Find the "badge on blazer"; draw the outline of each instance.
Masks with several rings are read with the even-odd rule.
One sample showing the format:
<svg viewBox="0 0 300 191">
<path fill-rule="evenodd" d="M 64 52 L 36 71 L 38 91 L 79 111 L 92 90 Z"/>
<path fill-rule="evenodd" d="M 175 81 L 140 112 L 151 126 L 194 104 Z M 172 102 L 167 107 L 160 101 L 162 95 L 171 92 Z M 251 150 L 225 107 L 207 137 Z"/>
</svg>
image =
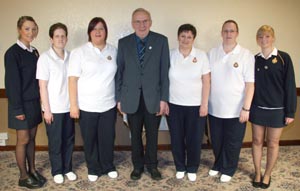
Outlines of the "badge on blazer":
<svg viewBox="0 0 300 191">
<path fill-rule="evenodd" d="M 268 67 L 268 66 L 264 66 L 264 67 L 267 71 Z"/>
<path fill-rule="evenodd" d="M 107 57 L 108 60 L 112 60 L 112 57 L 110 56 Z"/>
<path fill-rule="evenodd" d="M 194 63 L 198 62 L 197 61 L 197 58 L 195 56 L 192 61 Z"/>
<path fill-rule="evenodd" d="M 236 62 L 232 65 L 236 68 L 239 66 L 237 62 Z"/>
<path fill-rule="evenodd" d="M 276 57 L 272 60 L 273 65 L 274 63 L 275 65 L 278 61 Z"/>
</svg>

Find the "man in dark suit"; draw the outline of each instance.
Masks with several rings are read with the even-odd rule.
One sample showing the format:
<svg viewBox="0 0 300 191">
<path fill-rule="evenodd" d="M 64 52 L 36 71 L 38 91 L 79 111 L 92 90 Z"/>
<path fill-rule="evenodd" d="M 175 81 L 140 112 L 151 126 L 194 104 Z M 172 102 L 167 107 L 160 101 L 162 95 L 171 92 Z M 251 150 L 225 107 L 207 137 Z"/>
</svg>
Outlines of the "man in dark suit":
<svg viewBox="0 0 300 191">
<path fill-rule="evenodd" d="M 119 111 L 124 114 L 127 114 L 129 126 L 131 131 L 132 160 L 134 168 L 130 176 L 134 181 L 140 179 L 146 165 L 148 171 L 151 175 L 151 179 L 158 180 L 162 178 L 160 173 L 157 168 L 157 151 L 158 131 L 161 115 L 168 114 L 169 111 L 167 103 L 169 96 L 169 86 L 168 71 L 170 63 L 168 41 L 166 37 L 160 34 L 150 31 L 152 23 L 150 12 L 142 8 L 137 8 L 132 15 L 132 26 L 135 32 L 119 40 L 117 60 L 118 68 L 116 76 L 116 97 Z M 145 154 L 142 139 L 143 126 L 145 127 L 146 135 L 146 145 Z"/>
</svg>

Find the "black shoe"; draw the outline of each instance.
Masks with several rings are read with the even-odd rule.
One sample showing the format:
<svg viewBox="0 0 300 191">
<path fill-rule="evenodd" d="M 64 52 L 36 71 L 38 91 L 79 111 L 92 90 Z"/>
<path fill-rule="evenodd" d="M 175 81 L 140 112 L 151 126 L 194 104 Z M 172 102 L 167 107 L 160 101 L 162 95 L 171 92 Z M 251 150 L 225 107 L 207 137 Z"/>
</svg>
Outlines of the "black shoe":
<svg viewBox="0 0 300 191">
<path fill-rule="evenodd" d="M 152 168 L 154 169 L 150 169 L 149 172 L 151 174 L 151 178 L 154 180 L 161 180 L 162 178 L 161 174 L 158 170 L 157 168 Z"/>
<path fill-rule="evenodd" d="M 265 189 L 269 188 L 271 181 L 271 176 L 268 184 L 266 184 L 262 182 L 261 183 L 260 188 Z"/>
<path fill-rule="evenodd" d="M 21 187 L 25 187 L 29 189 L 36 189 L 41 187 L 38 181 L 33 178 L 34 177 L 28 176 L 28 178 L 24 179 L 20 180 L 22 179 L 19 179 L 19 183 L 17 184 Z"/>
<path fill-rule="evenodd" d="M 259 182 L 255 182 L 255 180 L 256 176 L 252 182 L 252 186 L 256 188 L 260 188 L 262 180 L 262 176 L 261 179 Z"/>
<path fill-rule="evenodd" d="M 39 186 L 43 186 L 46 182 L 46 179 L 40 174 L 36 171 L 33 173 L 29 173 L 29 175 L 35 179 L 36 181 L 37 179 L 37 182 L 41 185 Z"/>
<path fill-rule="evenodd" d="M 140 179 L 142 174 L 144 170 L 142 169 L 134 169 L 131 174 L 130 176 L 132 180 L 139 180 Z"/>
<path fill-rule="evenodd" d="M 260 188 L 261 186 L 261 182 L 257 182 L 253 181 L 252 184 L 252 186 L 256 188 Z"/>
</svg>

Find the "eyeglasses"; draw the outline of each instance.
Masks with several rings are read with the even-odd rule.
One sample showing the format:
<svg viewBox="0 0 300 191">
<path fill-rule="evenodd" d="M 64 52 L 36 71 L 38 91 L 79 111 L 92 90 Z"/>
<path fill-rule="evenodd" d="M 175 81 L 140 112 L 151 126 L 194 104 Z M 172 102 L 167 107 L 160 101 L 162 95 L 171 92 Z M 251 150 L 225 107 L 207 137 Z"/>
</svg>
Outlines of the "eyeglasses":
<svg viewBox="0 0 300 191">
<path fill-rule="evenodd" d="M 151 20 L 136 20 L 132 22 L 137 25 L 141 25 L 141 24 L 145 25 Z"/>
</svg>

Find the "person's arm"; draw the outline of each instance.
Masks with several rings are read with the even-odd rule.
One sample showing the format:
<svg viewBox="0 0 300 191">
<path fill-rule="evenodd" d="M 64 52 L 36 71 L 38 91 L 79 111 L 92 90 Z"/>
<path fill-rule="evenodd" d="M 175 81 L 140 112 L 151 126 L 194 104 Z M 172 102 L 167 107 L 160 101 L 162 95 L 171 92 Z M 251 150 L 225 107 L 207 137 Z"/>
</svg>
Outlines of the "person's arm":
<svg viewBox="0 0 300 191">
<path fill-rule="evenodd" d="M 123 78 L 124 64 L 124 56 L 122 51 L 123 51 L 120 41 L 119 41 L 118 45 L 117 60 L 117 71 L 115 77 L 115 98 L 117 103 L 117 107 L 118 111 L 122 114 L 124 114 L 121 108 L 121 101 L 120 101 Z"/>
<path fill-rule="evenodd" d="M 69 78 L 69 90 L 70 108 L 70 114 L 71 118 L 73 118 L 78 119 L 80 114 L 79 112 L 78 99 L 78 81 L 79 77 L 71 76 Z"/>
<path fill-rule="evenodd" d="M 165 36 L 163 40 L 163 43 L 161 61 L 160 75 L 161 91 L 160 110 L 157 114 L 158 115 L 168 115 L 169 113 L 169 108 L 167 103 L 169 100 L 169 78 L 168 76 L 170 64 L 170 54 L 169 49 L 168 40 Z"/>
<path fill-rule="evenodd" d="M 44 112 L 43 116 L 44 116 L 45 121 L 47 124 L 51 124 L 53 121 L 53 114 L 52 114 L 49 102 L 48 87 L 48 81 L 44 80 L 39 80 L 39 84 L 41 100 L 43 106 Z"/>
<path fill-rule="evenodd" d="M 294 116 L 296 111 L 297 105 L 297 96 L 295 78 L 293 64 L 291 59 L 289 55 L 287 53 L 285 57 L 284 55 L 285 64 L 284 62 L 284 91 L 285 97 L 284 96 L 285 121 L 286 126 L 294 121 Z"/>
<path fill-rule="evenodd" d="M 199 115 L 202 117 L 206 116 L 208 113 L 208 101 L 210 90 L 210 73 L 202 75 L 202 97 L 201 104 L 200 108 Z"/>
<path fill-rule="evenodd" d="M 19 62 L 16 56 L 12 51 L 8 51 L 5 55 L 4 61 L 5 65 L 5 82 L 6 94 L 8 98 L 8 101 L 12 110 L 12 114 L 18 119 L 21 120 L 25 120 L 25 116 L 23 108 L 22 89 L 22 82 L 21 75 L 19 70 L 18 63 Z"/>
<path fill-rule="evenodd" d="M 254 91 L 254 82 L 245 82 L 245 94 L 244 103 L 242 109 L 240 113 L 240 116 L 239 121 L 242 123 L 247 122 L 249 118 L 250 109 L 252 100 L 253 99 Z"/>
</svg>

